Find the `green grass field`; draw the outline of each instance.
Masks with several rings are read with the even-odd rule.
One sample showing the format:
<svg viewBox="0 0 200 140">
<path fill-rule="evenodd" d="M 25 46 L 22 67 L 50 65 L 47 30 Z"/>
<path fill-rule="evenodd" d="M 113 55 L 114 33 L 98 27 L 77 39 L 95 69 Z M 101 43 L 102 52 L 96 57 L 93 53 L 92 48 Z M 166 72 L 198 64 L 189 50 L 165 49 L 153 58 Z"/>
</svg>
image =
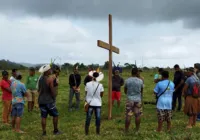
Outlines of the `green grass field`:
<svg viewBox="0 0 200 140">
<path fill-rule="evenodd" d="M 30 113 L 27 112 L 27 107 L 25 107 L 25 111 L 22 120 L 21 125 L 21 129 L 28 133 L 24 134 L 17 134 L 13 132 L 9 126 L 5 126 L 0 122 L 0 139 L 15 140 L 21 139 L 22 140 L 37 140 L 41 139 L 50 140 L 54 139 L 59 140 L 67 140 L 65 139 L 73 140 L 77 139 L 80 140 L 84 139 L 88 140 L 93 139 L 116 140 L 120 139 L 129 140 L 137 139 L 146 140 L 154 140 L 158 139 L 171 140 L 180 140 L 184 139 L 186 140 L 190 140 L 200 139 L 200 121 L 196 127 L 190 130 L 186 130 L 185 127 L 187 123 L 187 116 L 184 115 L 183 112 L 173 112 L 172 128 L 172 132 L 165 132 L 166 128 L 166 125 L 164 125 L 164 132 L 160 133 L 153 132 L 157 126 L 156 110 L 154 105 L 144 105 L 143 111 L 144 115 L 142 117 L 141 126 L 139 134 L 135 134 L 134 127 L 135 127 L 133 118 L 131 125 L 129 134 L 124 134 L 124 110 L 126 97 L 122 91 L 122 100 L 121 107 L 118 111 L 116 108 L 116 104 L 113 110 L 113 120 L 107 120 L 107 116 L 108 110 L 107 102 L 108 96 L 107 92 L 108 84 L 107 77 L 107 73 L 105 73 L 105 77 L 102 83 L 104 85 L 105 91 L 103 99 L 102 113 L 101 116 L 102 120 L 101 125 L 101 135 L 96 137 L 95 132 L 95 125 L 94 116 L 91 122 L 90 131 L 89 136 L 85 136 L 84 132 L 85 114 L 83 107 L 84 101 L 84 84 L 81 85 L 81 111 L 68 112 L 68 97 L 69 93 L 68 78 L 67 74 L 61 73 L 60 76 L 59 94 L 57 98 L 57 107 L 60 115 L 59 118 L 59 128 L 64 134 L 57 136 L 52 135 L 53 128 L 52 121 L 51 117 L 48 117 L 47 126 L 47 137 L 41 137 L 40 113 L 37 109 Z M 143 72 L 142 75 L 145 79 L 144 97 L 144 101 L 154 101 L 153 90 L 154 86 L 153 79 L 154 72 Z M 131 73 L 127 72 L 122 75 L 125 80 Z M 23 72 L 24 76 L 23 83 L 26 78 L 28 71 Z M 81 72 L 82 78 L 83 80 L 87 73 Z M 2 109 L 2 104 L 0 104 L 0 108 Z M 2 114 L 2 110 L 0 109 L 0 114 Z"/>
</svg>

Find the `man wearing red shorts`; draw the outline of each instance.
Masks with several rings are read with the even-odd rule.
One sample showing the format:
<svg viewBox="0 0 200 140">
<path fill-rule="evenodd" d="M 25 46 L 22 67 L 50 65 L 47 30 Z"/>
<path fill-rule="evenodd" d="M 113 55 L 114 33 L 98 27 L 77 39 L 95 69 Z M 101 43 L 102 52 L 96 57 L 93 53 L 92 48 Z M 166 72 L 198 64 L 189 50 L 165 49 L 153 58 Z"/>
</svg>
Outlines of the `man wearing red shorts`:
<svg viewBox="0 0 200 140">
<path fill-rule="evenodd" d="M 120 93 L 121 87 L 122 86 L 124 85 L 124 81 L 122 77 L 119 76 L 119 70 L 118 69 L 114 69 L 114 74 L 112 78 L 112 103 L 114 106 L 114 100 L 118 101 L 117 102 L 118 109 L 120 106 L 121 92 Z"/>
</svg>

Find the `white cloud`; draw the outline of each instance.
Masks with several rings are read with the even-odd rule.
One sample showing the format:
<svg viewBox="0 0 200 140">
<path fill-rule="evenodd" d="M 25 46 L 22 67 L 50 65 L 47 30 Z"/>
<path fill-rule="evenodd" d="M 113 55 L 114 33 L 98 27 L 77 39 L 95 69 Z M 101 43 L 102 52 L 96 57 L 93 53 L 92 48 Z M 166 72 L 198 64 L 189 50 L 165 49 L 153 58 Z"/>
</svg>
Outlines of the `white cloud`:
<svg viewBox="0 0 200 140">
<path fill-rule="evenodd" d="M 102 27 L 100 23 L 96 25 L 96 21 L 91 21 L 83 20 L 83 24 L 75 24 L 74 20 L 53 17 L 51 18 L 24 17 L 18 18 L 11 18 L 1 15 L 0 16 L 0 59 L 7 59 L 18 62 L 35 63 L 43 63 L 49 62 L 51 58 L 60 57 L 63 63 L 68 62 L 72 63 L 81 62 L 88 64 L 94 63 L 103 64 L 108 58 L 108 51 L 97 47 L 97 40 L 101 39 L 105 42 L 108 34 L 106 21 L 102 23 Z M 182 29 L 181 31 L 179 24 L 172 25 L 179 27 L 177 31 L 175 26 L 173 27 L 174 31 L 167 33 L 163 33 L 163 30 L 167 30 L 171 28 L 171 24 L 165 25 L 164 29 L 160 24 L 159 28 L 157 25 L 144 27 L 142 26 L 139 27 L 135 25 L 123 26 L 127 23 L 118 23 L 114 22 L 114 27 L 121 27 L 119 28 L 114 28 L 114 36 L 113 44 L 120 48 L 120 55 L 113 54 L 115 63 L 119 62 L 122 64 L 127 63 L 134 63 L 137 59 L 137 64 L 141 65 L 143 57 L 145 67 L 146 66 L 172 66 L 177 63 L 181 65 L 192 66 L 193 63 L 200 62 L 199 54 L 200 50 L 199 31 L 195 31 L 188 33 L 188 30 Z M 87 28 L 85 24 L 89 24 Z"/>
<path fill-rule="evenodd" d="M 63 60 L 64 59 L 69 61 L 73 60 L 80 61 L 80 57 L 83 57 L 82 53 L 85 45 L 92 45 L 87 43 L 90 36 L 85 30 L 80 27 L 74 26 L 73 23 L 68 20 L 64 19 L 54 19 L 56 18 L 48 19 L 42 19 L 34 17 L 21 18 L 20 20 L 19 18 L 12 20 L 7 17 L 0 15 L 0 43 L 1 51 L 6 52 L 3 54 L 2 52 L 0 58 L 4 58 L 19 62 L 21 61 L 26 62 L 36 63 L 45 62 L 49 61 L 51 57 L 61 56 Z"/>
</svg>

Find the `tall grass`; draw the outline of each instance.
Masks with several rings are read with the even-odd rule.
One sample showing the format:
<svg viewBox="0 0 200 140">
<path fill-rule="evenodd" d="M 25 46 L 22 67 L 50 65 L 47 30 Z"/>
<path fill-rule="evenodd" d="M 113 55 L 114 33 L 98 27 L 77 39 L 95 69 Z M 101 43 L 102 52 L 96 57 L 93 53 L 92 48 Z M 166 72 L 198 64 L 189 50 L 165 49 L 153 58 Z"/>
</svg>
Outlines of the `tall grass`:
<svg viewBox="0 0 200 140">
<path fill-rule="evenodd" d="M 108 108 L 107 99 L 108 101 L 107 87 L 108 89 L 108 76 L 107 71 L 104 71 L 105 77 L 102 83 L 105 89 L 105 93 L 103 98 L 101 129 L 101 135 L 96 137 L 95 132 L 95 118 L 92 119 L 90 128 L 90 132 L 89 136 L 85 136 L 84 133 L 85 113 L 83 109 L 84 99 L 85 95 L 83 83 L 81 86 L 81 110 L 79 111 L 68 112 L 68 99 L 69 91 L 68 80 L 68 76 L 64 73 L 60 73 L 60 78 L 59 93 L 57 99 L 57 107 L 59 111 L 59 129 L 64 132 L 62 135 L 56 136 L 52 135 L 53 127 L 52 122 L 52 118 L 48 116 L 47 125 L 47 137 L 41 137 L 40 114 L 39 110 L 35 110 L 28 114 L 27 107 L 25 107 L 25 111 L 22 119 L 21 126 L 22 130 L 26 131 L 26 134 L 17 134 L 11 131 L 11 127 L 5 126 L 0 122 L 0 139 L 15 140 L 21 139 L 32 140 L 46 139 L 50 140 L 54 139 L 59 140 L 63 140 L 67 139 L 72 140 L 78 139 L 79 140 L 86 139 L 90 140 L 91 139 L 118 140 L 118 139 L 131 140 L 136 139 L 147 140 L 166 139 L 164 140 L 200 139 L 200 124 L 198 123 L 196 127 L 190 130 L 186 130 L 185 127 L 187 123 L 187 116 L 184 115 L 183 112 L 173 112 L 172 131 L 168 133 L 165 131 L 166 125 L 164 125 L 164 132 L 159 134 L 153 131 L 157 128 L 157 123 L 156 110 L 154 105 L 144 105 L 140 131 L 137 135 L 134 130 L 134 117 L 133 117 L 129 133 L 127 134 L 124 133 L 124 113 L 126 97 L 124 93 L 122 87 L 122 101 L 121 106 L 118 110 L 115 103 L 112 114 L 113 118 L 112 120 L 107 120 Z M 153 94 L 153 89 L 155 85 L 153 79 L 155 72 L 151 71 L 143 72 L 142 75 L 145 79 L 144 98 L 145 101 L 155 101 Z M 125 79 L 130 76 L 130 72 L 123 72 L 123 78 Z M 23 82 L 24 82 L 29 71 L 23 71 Z M 87 72 L 80 72 L 83 82 L 85 75 L 86 77 Z M 0 104 L 0 114 L 2 114 L 1 109 L 3 104 Z M 172 79 L 172 72 L 169 79 Z"/>
</svg>

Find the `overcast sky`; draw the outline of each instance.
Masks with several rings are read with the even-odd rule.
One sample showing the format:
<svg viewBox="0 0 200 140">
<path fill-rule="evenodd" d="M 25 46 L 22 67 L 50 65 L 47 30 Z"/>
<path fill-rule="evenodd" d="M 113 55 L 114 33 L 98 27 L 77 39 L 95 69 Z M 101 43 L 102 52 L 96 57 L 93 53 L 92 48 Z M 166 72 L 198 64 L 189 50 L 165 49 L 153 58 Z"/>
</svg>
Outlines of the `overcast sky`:
<svg viewBox="0 0 200 140">
<path fill-rule="evenodd" d="M 138 65 L 142 66 L 142 57 L 144 66 L 159 66 L 161 67 L 172 66 L 177 63 L 182 67 L 187 66 L 193 66 L 193 64 L 200 61 L 200 4 L 200 0 L 123 0 L 36 0 L 0 0 L 0 59 L 8 59 L 15 62 L 38 63 L 49 63 L 51 58 L 59 57 L 58 61 L 62 63 L 67 62 L 73 63 L 80 62 L 87 64 L 95 63 L 102 64 L 108 59 L 108 51 L 97 47 L 97 40 L 108 41 L 108 14 L 113 14 L 113 45 L 119 47 L 120 51 L 120 55 L 114 54 L 113 58 L 115 63 L 134 63 L 136 59 Z"/>
</svg>

